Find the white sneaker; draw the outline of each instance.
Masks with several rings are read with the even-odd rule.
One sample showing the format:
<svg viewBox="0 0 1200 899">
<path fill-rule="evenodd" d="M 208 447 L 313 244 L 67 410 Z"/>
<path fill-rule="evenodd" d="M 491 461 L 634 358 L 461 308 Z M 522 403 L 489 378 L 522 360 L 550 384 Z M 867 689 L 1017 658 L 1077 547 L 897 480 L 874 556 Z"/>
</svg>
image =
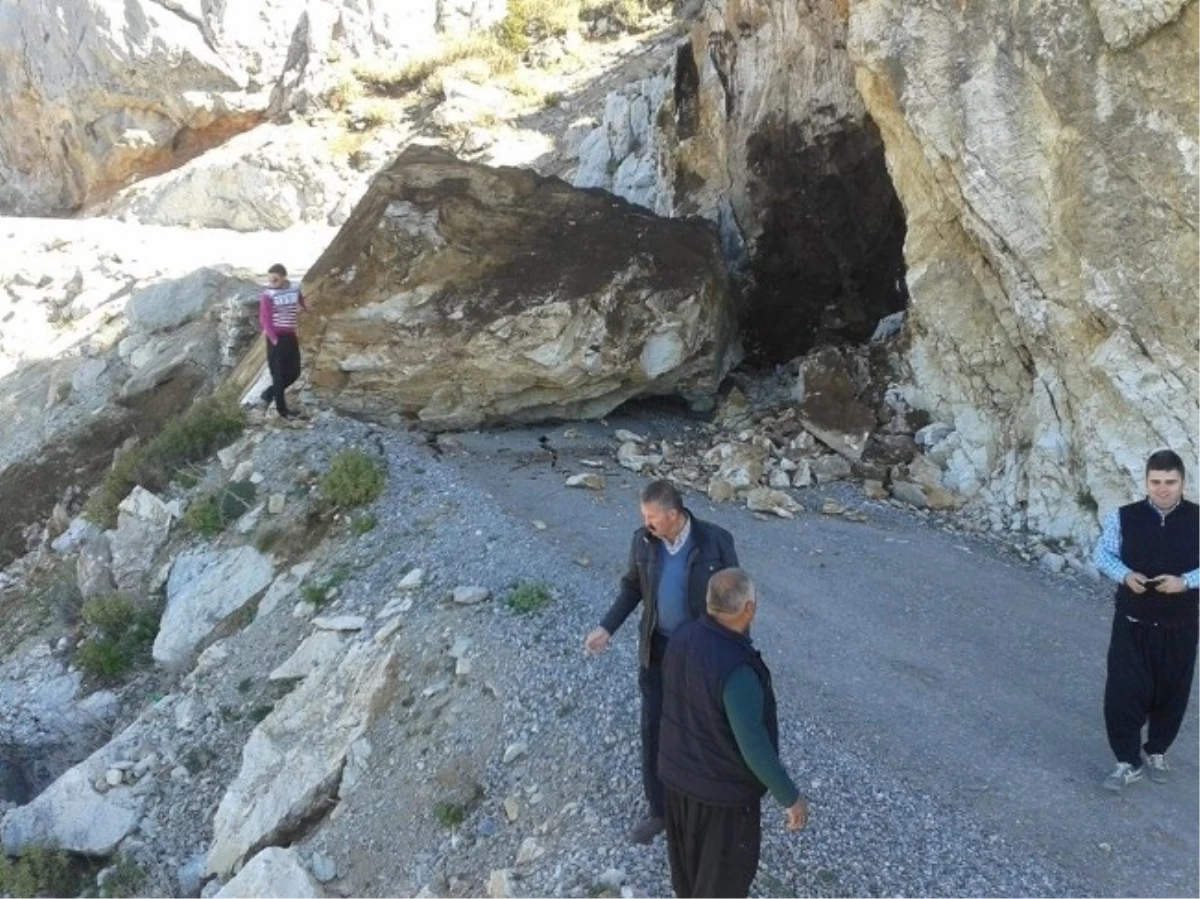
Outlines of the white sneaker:
<svg viewBox="0 0 1200 899">
<path fill-rule="evenodd" d="M 1128 763 L 1121 762 L 1116 765 L 1114 771 L 1102 782 L 1105 788 L 1113 792 L 1119 792 L 1127 785 L 1142 779 L 1144 772 L 1144 766 L 1134 767 Z"/>
<path fill-rule="evenodd" d="M 1148 770 L 1149 779 L 1153 782 L 1159 784 L 1163 784 L 1168 782 L 1170 778 L 1169 773 L 1169 767 L 1166 762 L 1163 754 L 1152 754 L 1147 757 L 1147 762 L 1145 766 Z"/>
</svg>

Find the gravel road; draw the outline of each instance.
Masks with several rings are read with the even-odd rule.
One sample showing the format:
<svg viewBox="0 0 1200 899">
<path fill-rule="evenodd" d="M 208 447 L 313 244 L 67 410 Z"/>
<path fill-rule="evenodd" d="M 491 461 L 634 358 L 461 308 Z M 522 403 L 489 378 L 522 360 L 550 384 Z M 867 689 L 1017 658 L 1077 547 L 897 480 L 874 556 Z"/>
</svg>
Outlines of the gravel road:
<svg viewBox="0 0 1200 899">
<path fill-rule="evenodd" d="M 792 521 L 760 519 L 734 504 L 714 506 L 703 495 L 685 497 L 695 513 L 732 530 L 745 568 L 757 579 L 764 600 L 754 635 L 774 673 L 780 699 L 784 758 L 812 805 L 811 824 L 799 837 L 783 832 L 781 811 L 766 804 L 764 856 L 754 891 L 760 895 L 1014 895 L 1196 896 L 1198 885 L 1197 703 L 1195 697 L 1171 758 L 1175 781 L 1167 787 L 1143 782 L 1114 797 L 1099 788 L 1112 763 L 1104 738 L 1101 703 L 1110 611 L 1108 586 L 1043 571 L 1004 552 L 999 545 L 886 504 L 866 503 L 857 488 L 848 484 L 807 491 L 801 500 L 812 511 L 829 495 L 868 514 L 866 524 L 809 512 Z M 482 490 L 481 505 L 493 505 L 522 528 L 510 549 L 517 567 L 560 573 L 559 584 L 579 593 L 552 626 L 553 640 L 578 640 L 603 611 L 621 572 L 637 516 L 637 491 L 645 481 L 613 464 L 614 430 L 623 426 L 658 439 L 690 426 L 686 419 L 664 414 L 573 426 L 574 438 L 553 427 L 460 435 L 463 451 L 442 456 L 465 488 Z M 598 869 L 610 862 L 644 875 L 637 888 L 654 894 L 668 890 L 661 840 L 648 851 L 622 846 L 623 831 L 641 814 L 636 764 L 635 628 L 631 620 L 617 635 L 613 652 L 593 662 L 541 658 L 601 720 L 614 713 L 621 738 L 586 764 L 612 767 L 610 771 L 578 771 L 578 778 L 605 777 L 600 842 L 589 853 Z M 606 490 L 594 492 L 563 487 L 582 459 L 608 458 Z M 528 879 L 521 890 L 570 888 L 560 879 Z M 559 452 L 556 469 L 536 443 L 541 435 Z M 506 568 L 503 541 L 491 548 L 491 564 Z"/>
</svg>

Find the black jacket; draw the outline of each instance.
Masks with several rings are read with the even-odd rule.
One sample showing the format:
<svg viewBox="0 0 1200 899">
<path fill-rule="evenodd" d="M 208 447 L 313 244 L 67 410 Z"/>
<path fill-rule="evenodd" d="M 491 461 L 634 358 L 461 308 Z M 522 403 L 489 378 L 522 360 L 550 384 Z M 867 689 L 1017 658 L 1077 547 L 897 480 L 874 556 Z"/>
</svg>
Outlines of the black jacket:
<svg viewBox="0 0 1200 899">
<path fill-rule="evenodd" d="M 659 540 L 642 527 L 633 534 L 628 569 L 621 580 L 618 595 L 600 624 L 612 635 L 641 602 L 642 616 L 639 631 L 639 660 L 642 667 L 650 667 L 652 638 L 657 624 L 657 590 L 661 575 L 659 556 Z M 705 612 L 708 581 L 716 571 L 739 565 L 732 535 L 719 526 L 700 520 L 685 509 L 691 520 L 692 547 L 687 558 L 688 619 L 698 618 Z"/>
</svg>

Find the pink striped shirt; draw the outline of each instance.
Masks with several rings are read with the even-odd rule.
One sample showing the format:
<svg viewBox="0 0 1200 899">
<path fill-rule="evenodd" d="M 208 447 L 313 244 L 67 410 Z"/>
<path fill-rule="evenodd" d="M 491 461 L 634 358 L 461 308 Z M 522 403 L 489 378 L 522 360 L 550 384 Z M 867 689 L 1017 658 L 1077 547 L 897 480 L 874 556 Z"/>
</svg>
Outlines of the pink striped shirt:
<svg viewBox="0 0 1200 899">
<path fill-rule="evenodd" d="M 296 334 L 300 309 L 307 311 L 303 295 L 299 287 L 289 282 L 286 286 L 279 288 L 265 288 L 260 297 L 260 320 L 264 334 L 273 344 L 279 334 Z"/>
</svg>

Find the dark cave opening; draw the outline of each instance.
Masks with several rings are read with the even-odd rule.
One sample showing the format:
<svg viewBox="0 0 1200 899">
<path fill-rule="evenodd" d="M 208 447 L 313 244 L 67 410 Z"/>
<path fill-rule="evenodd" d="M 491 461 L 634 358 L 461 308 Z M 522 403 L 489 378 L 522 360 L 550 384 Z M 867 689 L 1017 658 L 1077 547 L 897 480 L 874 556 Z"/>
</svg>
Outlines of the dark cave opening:
<svg viewBox="0 0 1200 899">
<path fill-rule="evenodd" d="M 761 233 L 749 258 L 741 305 L 742 332 L 749 365 L 761 367 L 788 361 L 820 345 L 860 344 L 869 340 L 881 318 L 908 307 L 903 248 L 906 230 L 904 212 L 885 165 L 882 139 L 874 122 L 867 117 L 862 123 L 806 140 L 798 125 L 760 129 L 747 144 L 749 168 L 756 176 L 750 195 L 761 216 Z"/>
</svg>

